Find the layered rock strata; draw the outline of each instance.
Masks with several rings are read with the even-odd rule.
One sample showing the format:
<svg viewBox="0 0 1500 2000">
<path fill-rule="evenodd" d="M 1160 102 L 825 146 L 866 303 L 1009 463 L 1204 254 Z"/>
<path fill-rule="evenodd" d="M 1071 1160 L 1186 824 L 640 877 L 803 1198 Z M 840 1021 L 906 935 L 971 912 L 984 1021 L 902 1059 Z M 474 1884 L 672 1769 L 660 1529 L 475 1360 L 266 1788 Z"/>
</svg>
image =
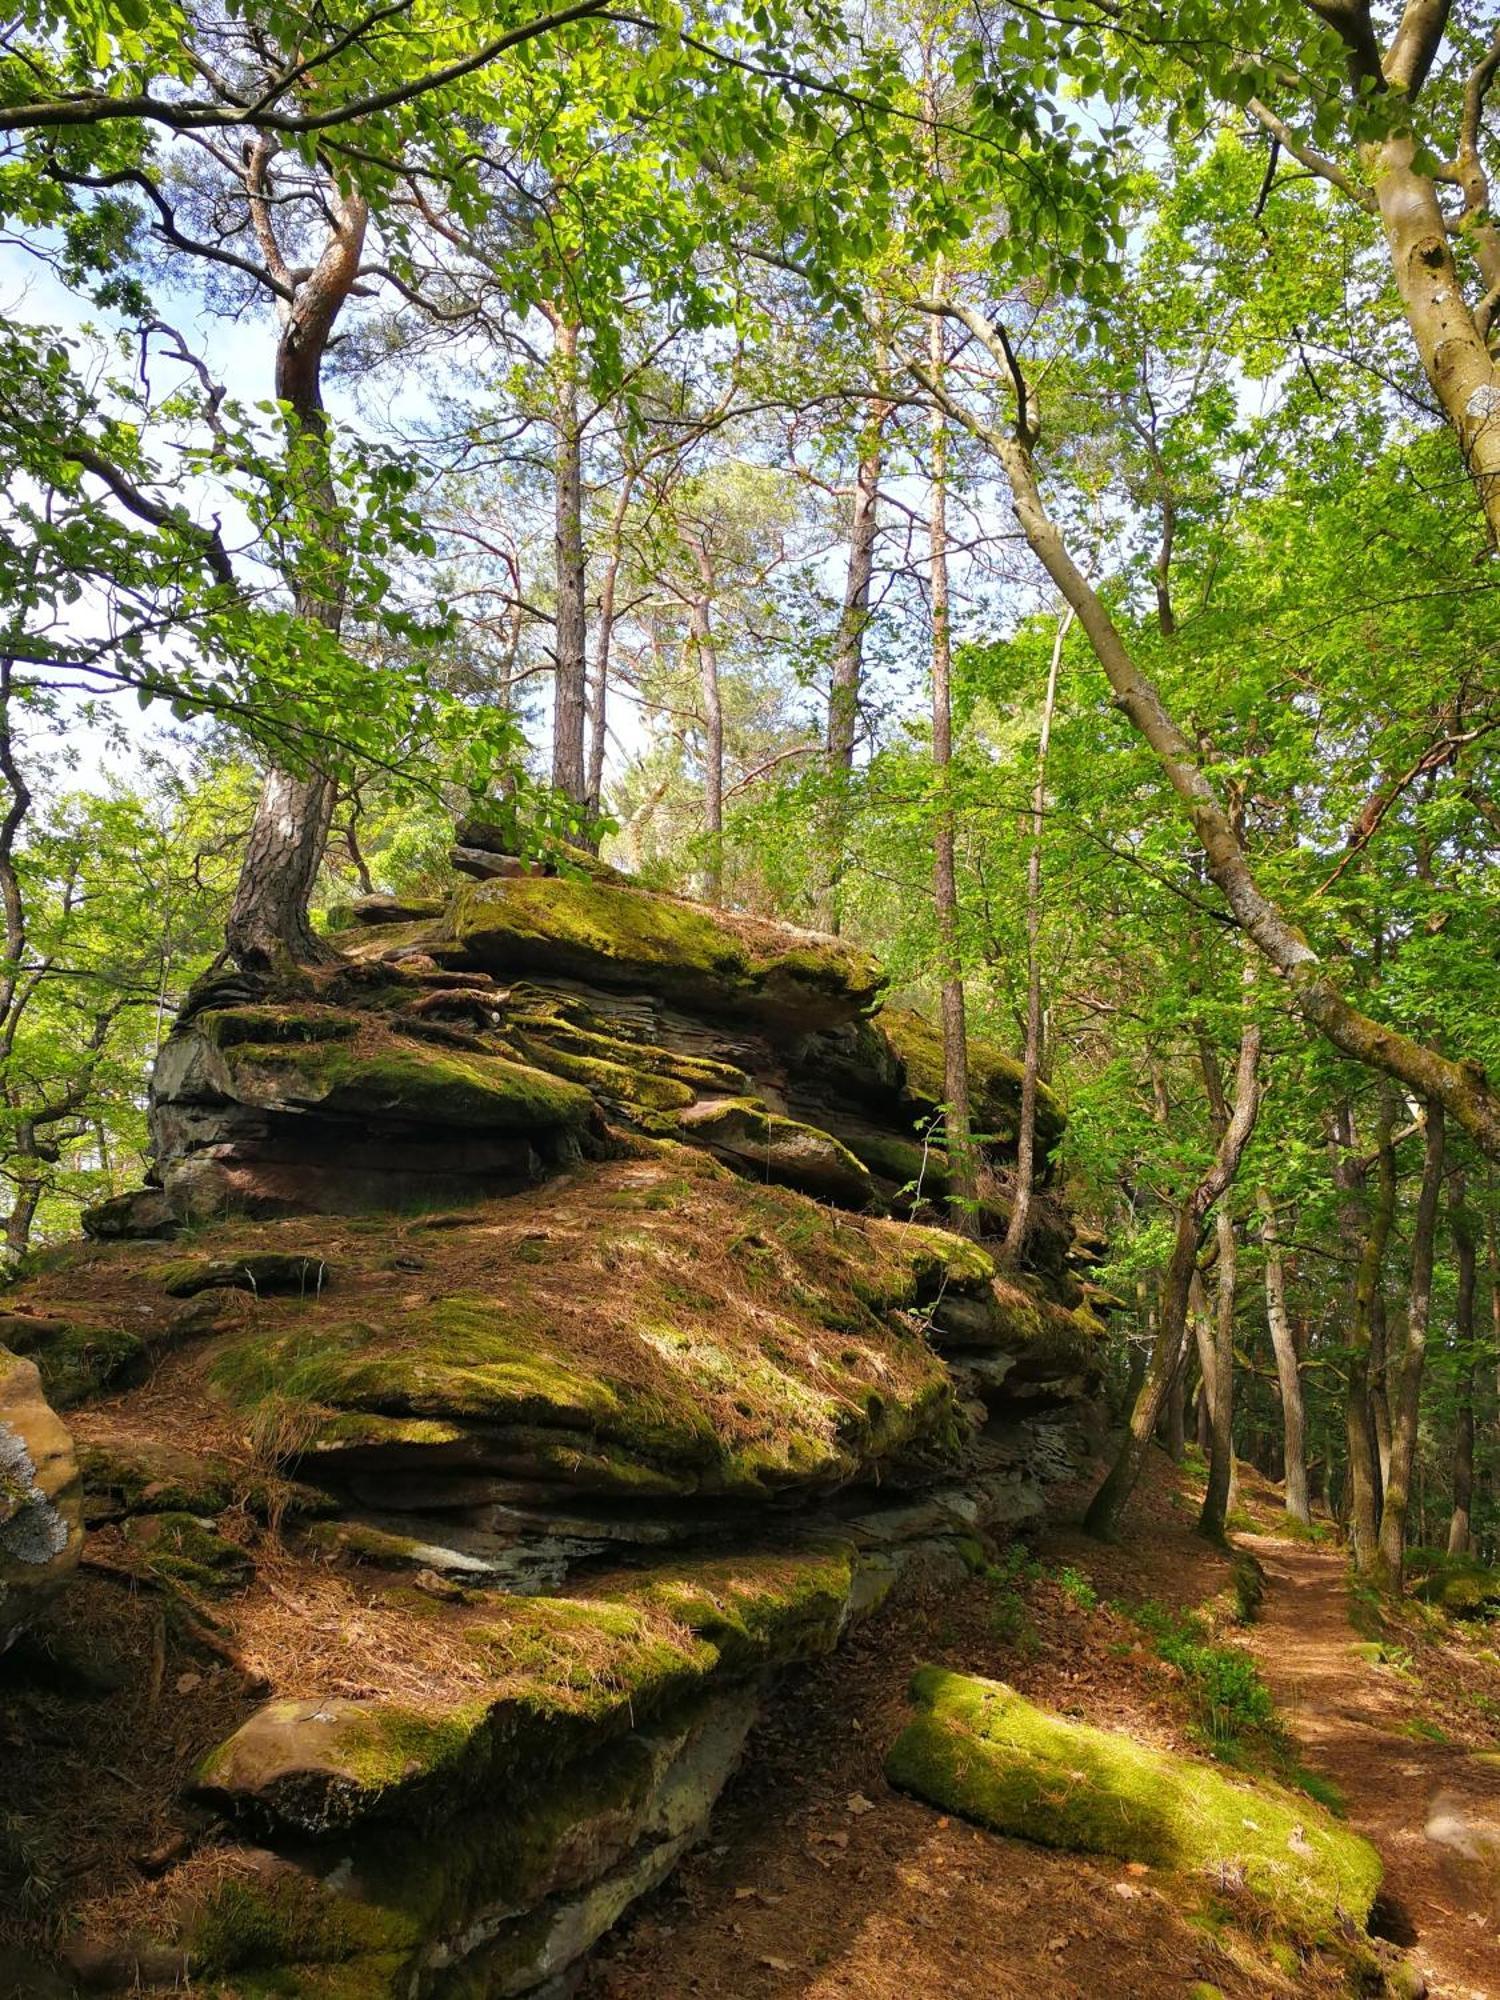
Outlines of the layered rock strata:
<svg viewBox="0 0 1500 2000">
<path fill-rule="evenodd" d="M 878 968 L 850 947 L 601 880 L 506 874 L 464 886 L 438 915 L 385 906 L 358 911 L 337 962 L 293 994 L 220 979 L 196 992 L 162 1054 L 152 1111 L 160 1186 L 95 1215 L 92 1242 L 49 1253 L 0 1319 L 0 1340 L 32 1358 L 79 1440 L 95 1591 L 127 1585 L 147 1636 L 125 1695 L 143 1735 L 126 1779 L 175 1830 L 144 1865 L 150 1890 L 93 1879 L 60 1922 L 79 1987 L 173 1986 L 229 1997 L 485 1996 L 542 1992 L 701 1834 L 772 1674 L 828 1650 L 908 1576 L 959 1568 L 1039 1512 L 1045 1482 L 1071 1468 L 1100 1336 L 1064 1212 L 1044 1198 L 1025 1273 L 1002 1275 L 988 1248 L 931 1225 L 946 1170 L 935 1128 L 941 1068 L 928 1024 L 881 1006 Z M 981 1047 L 974 1095 L 990 1168 L 983 1219 L 998 1227 L 1020 1096 L 1017 1066 Z M 174 1646 L 217 1663 L 173 1675 Z M 1062 1120 L 1043 1095 L 1043 1152 Z"/>
</svg>

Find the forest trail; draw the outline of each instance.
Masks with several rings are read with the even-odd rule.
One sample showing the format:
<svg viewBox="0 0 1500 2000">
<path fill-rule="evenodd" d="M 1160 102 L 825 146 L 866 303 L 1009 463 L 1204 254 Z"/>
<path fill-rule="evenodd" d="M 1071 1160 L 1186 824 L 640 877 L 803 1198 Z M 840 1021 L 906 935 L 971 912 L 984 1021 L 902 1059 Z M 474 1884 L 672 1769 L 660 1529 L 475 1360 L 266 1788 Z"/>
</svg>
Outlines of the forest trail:
<svg viewBox="0 0 1500 2000">
<path fill-rule="evenodd" d="M 1500 1818 L 1500 1764 L 1474 1756 L 1462 1744 L 1425 1737 L 1400 1668 L 1368 1658 L 1349 1619 L 1346 1555 L 1338 1548 L 1260 1535 L 1236 1537 L 1265 1567 L 1268 1586 L 1260 1617 L 1245 1636 L 1310 1769 L 1334 1781 L 1345 1800 L 1349 1822 L 1377 1846 L 1386 1869 L 1382 1929 L 1407 1950 L 1426 1978 L 1432 2000 L 1500 2000 L 1500 1857 L 1492 1843 Z M 1433 1840 L 1426 1828 L 1437 1810 L 1450 1837 Z"/>
</svg>

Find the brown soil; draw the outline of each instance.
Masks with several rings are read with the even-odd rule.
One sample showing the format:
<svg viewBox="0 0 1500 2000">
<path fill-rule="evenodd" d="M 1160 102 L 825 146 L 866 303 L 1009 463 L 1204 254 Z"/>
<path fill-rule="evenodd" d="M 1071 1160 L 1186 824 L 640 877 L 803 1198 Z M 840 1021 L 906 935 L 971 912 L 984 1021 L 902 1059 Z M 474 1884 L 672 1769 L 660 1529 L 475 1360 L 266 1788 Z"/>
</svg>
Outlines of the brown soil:
<svg viewBox="0 0 1500 2000">
<path fill-rule="evenodd" d="M 1411 1656 L 1414 1669 L 1371 1662 L 1363 1656 L 1349 1618 L 1345 1558 L 1340 1549 L 1262 1536 L 1244 1537 L 1264 1565 L 1270 1584 L 1261 1620 L 1249 1636 L 1253 1651 L 1313 1770 L 1334 1780 L 1346 1801 L 1349 1821 L 1377 1845 L 1386 1868 L 1382 1913 L 1387 1932 L 1406 1947 L 1440 2000 L 1496 2000 L 1500 1993 L 1500 1766 L 1473 1755 L 1475 1739 L 1493 1734 L 1475 1714 L 1474 1696 L 1493 1705 L 1500 1684 L 1499 1663 L 1476 1656 L 1459 1634 L 1433 1639 Z M 1464 1742 L 1426 1740 L 1420 1731 L 1438 1729 L 1432 1709 L 1450 1713 L 1466 1686 L 1470 1697 Z M 1429 1820 L 1444 1838 L 1429 1838 Z"/>
<path fill-rule="evenodd" d="M 881 1774 L 885 1752 L 909 1715 L 904 1694 L 914 1667 L 932 1660 L 1003 1679 L 1046 1706 L 1166 1747 L 1203 1752 L 1192 1740 L 1179 1676 L 1151 1653 L 1135 1625 L 1107 1600 L 1151 1597 L 1174 1610 L 1200 1604 L 1225 1588 L 1229 1563 L 1190 1531 L 1195 1511 L 1159 1460 L 1132 1514 L 1129 1544 L 1107 1550 L 1068 1529 L 1052 1534 L 1039 1551 L 1050 1573 L 1022 1583 L 1023 1620 L 1015 1620 L 1015 1594 L 981 1580 L 888 1611 L 835 1657 L 783 1687 L 715 1821 L 711 1845 L 690 1858 L 660 1895 L 600 1949 L 583 1988 L 585 2000 L 686 2000 L 702 1994 L 761 2000 L 1133 2000 L 1188 1994 L 1205 1981 L 1230 2000 L 1345 1992 L 1341 1969 L 1318 1960 L 1280 1970 L 1250 1916 L 1151 1869 L 1044 1850 L 994 1836 L 892 1791 Z M 1093 1610 L 1079 1604 L 1066 1571 L 1089 1576 L 1102 1600 Z"/>
</svg>

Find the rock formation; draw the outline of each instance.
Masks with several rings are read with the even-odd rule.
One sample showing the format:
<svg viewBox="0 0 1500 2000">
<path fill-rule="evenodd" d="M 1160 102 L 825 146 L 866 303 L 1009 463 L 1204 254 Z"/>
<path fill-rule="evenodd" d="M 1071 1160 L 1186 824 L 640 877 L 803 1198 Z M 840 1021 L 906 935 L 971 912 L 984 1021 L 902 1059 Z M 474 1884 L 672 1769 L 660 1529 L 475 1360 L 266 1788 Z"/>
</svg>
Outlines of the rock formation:
<svg viewBox="0 0 1500 2000">
<path fill-rule="evenodd" d="M 0 1339 L 32 1359 L 75 1432 L 86 1475 L 90 1591 L 129 1596 L 100 1626 L 128 1655 L 129 1745 L 110 1754 L 133 1789 L 112 1822 L 133 1866 L 82 1870 L 65 1923 L 69 1976 L 92 1990 L 180 1982 L 221 1995 L 502 1997 L 544 1991 L 702 1832 L 775 1669 L 826 1651 L 908 1576 L 983 1561 L 986 1543 L 1039 1512 L 1044 1482 L 1070 1468 L 1101 1329 L 1086 1305 L 1088 1264 L 1055 1200 L 1041 1200 L 1023 1274 L 1001 1274 L 987 1247 L 933 1226 L 946 1169 L 935 1129 L 942 1066 L 932 1028 L 880 1004 L 879 968 L 851 946 L 589 876 L 506 874 L 465 883 L 443 910 L 370 903 L 340 935 L 341 958 L 288 993 L 221 976 L 196 990 L 160 1057 L 151 1113 L 160 1185 L 95 1211 L 90 1242 L 47 1253 L 0 1320 Z M 975 1113 L 989 1163 L 980 1226 L 998 1231 L 1020 1097 L 1017 1065 L 983 1045 L 975 1051 Z M 25 1477 L 64 1522 L 66 1451 L 55 1457 L 34 1406 Z M 0 1538 L 44 1502 L 0 1484 Z M 1044 1156 L 1063 1124 L 1045 1091 L 1039 1116 Z M 34 1782 L 64 1784 L 61 1751 Z"/>
</svg>

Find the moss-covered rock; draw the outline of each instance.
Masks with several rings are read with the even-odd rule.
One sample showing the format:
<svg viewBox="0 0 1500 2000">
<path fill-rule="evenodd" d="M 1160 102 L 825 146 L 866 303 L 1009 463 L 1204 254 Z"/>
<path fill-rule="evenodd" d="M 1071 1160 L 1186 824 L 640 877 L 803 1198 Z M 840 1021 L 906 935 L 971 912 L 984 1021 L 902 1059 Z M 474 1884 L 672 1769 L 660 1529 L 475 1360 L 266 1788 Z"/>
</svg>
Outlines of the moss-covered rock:
<svg viewBox="0 0 1500 2000">
<path fill-rule="evenodd" d="M 269 1702 L 202 1763 L 194 1782 L 199 1793 L 233 1809 L 251 1808 L 288 1828 L 316 1834 L 392 1815 L 447 1819 L 477 1794 L 527 1783 L 697 1694 L 765 1667 L 816 1656 L 835 1646 L 850 1610 L 857 1559 L 852 1546 L 832 1542 L 798 1552 L 770 1552 L 619 1577 L 587 1597 L 501 1599 L 490 1622 L 471 1631 L 480 1692 L 470 1701 L 434 1709 L 334 1699 Z"/>
<path fill-rule="evenodd" d="M 1374 1848 L 1308 1798 L 1266 1783 L 1231 1778 L 1211 1765 L 1149 1748 L 1123 1736 L 1065 1720 L 1035 1707 L 1006 1685 L 927 1667 L 913 1681 L 918 1717 L 894 1743 L 885 1767 L 892 1783 L 997 1832 L 1055 1847 L 1109 1855 L 1175 1871 L 1210 1887 L 1240 1886 L 1268 1906 L 1282 1923 L 1312 1940 L 1331 1939 L 1365 1924 L 1382 1877 Z"/>
<path fill-rule="evenodd" d="M 684 1140 L 706 1147 L 737 1170 L 759 1180 L 771 1181 L 840 1205 L 861 1208 L 871 1203 L 874 1190 L 869 1172 L 851 1151 L 825 1131 L 770 1112 L 759 1100 L 717 1098 L 694 1104 L 683 1112 L 676 1125 Z"/>
<path fill-rule="evenodd" d="M 117 1388 L 141 1379 L 149 1365 L 150 1345 L 147 1331 L 117 1323 L 88 1323 L 74 1318 L 19 1311 L 0 1314 L 0 1340 L 16 1353 L 28 1356 L 37 1366 L 47 1398 L 57 1409 L 67 1409 L 108 1388 Z"/>
<path fill-rule="evenodd" d="M 1469 1555 L 1450 1555 L 1446 1551 L 1413 1549 L 1407 1552 L 1406 1567 L 1416 1596 L 1458 1618 L 1475 1619 L 1500 1618 L 1500 1569 Z"/>
<path fill-rule="evenodd" d="M 640 987 L 708 1013 L 743 1015 L 765 1022 L 814 1026 L 857 1018 L 872 1003 L 884 981 L 873 961 L 849 945 L 752 919 L 729 916 L 700 904 L 617 885 L 567 879 L 480 882 L 459 892 L 449 912 L 451 934 L 471 961 L 503 975 L 530 973 L 588 980 L 613 988 Z"/>
<path fill-rule="evenodd" d="M 369 1051 L 324 1043 L 261 1045 L 239 1042 L 226 1052 L 227 1095 L 252 1106 L 312 1109 L 343 1118 L 383 1118 L 401 1123 L 528 1135 L 558 1128 L 582 1129 L 592 1117 L 592 1098 L 580 1085 L 504 1058 L 395 1042 Z"/>
<path fill-rule="evenodd" d="M 946 1099 L 941 1031 L 935 1024 L 911 1010 L 884 1007 L 872 1018 L 871 1029 L 885 1042 L 901 1066 L 903 1102 L 915 1116 L 933 1117 Z M 1018 1060 L 982 1036 L 971 1036 L 967 1042 L 971 1114 L 977 1134 L 1004 1147 L 1013 1145 L 1019 1130 L 1022 1066 Z M 1045 1156 L 1059 1142 L 1067 1122 L 1054 1094 L 1044 1083 L 1038 1083 L 1036 1127 L 1039 1151 Z"/>
<path fill-rule="evenodd" d="M 183 1513 L 197 1516 L 218 1514 L 233 1503 L 240 1483 L 234 1468 L 218 1455 L 193 1452 L 156 1440 L 120 1440 L 81 1446 L 79 1455 L 91 1519 L 102 1505 L 124 1513 Z"/>
<path fill-rule="evenodd" d="M 331 1280 L 332 1269 L 324 1259 L 298 1252 L 251 1251 L 234 1258 L 190 1257 L 175 1261 L 160 1272 L 161 1287 L 172 1297 L 188 1298 L 210 1290 L 243 1290 L 259 1296 L 286 1293 L 301 1296 L 318 1296 Z"/>
</svg>

